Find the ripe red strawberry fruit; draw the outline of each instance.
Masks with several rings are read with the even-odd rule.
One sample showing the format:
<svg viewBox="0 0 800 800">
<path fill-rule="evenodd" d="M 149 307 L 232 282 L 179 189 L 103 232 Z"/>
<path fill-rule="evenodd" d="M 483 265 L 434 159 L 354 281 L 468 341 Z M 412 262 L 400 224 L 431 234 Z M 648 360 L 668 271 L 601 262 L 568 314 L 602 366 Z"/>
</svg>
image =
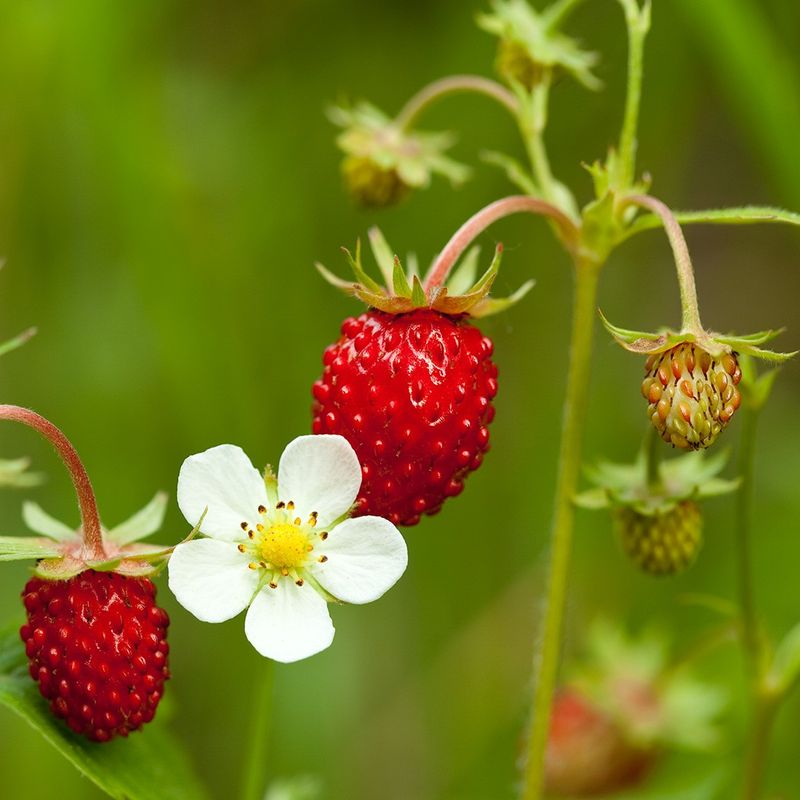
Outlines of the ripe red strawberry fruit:
<svg viewBox="0 0 800 800">
<path fill-rule="evenodd" d="M 340 434 L 350 442 L 362 465 L 363 479 L 359 500 L 360 512 L 386 517 L 396 525 L 416 525 L 422 514 L 436 514 L 446 498 L 460 494 L 466 474 L 479 467 L 489 446 L 489 429 L 495 412 L 492 401 L 498 391 L 497 368 L 492 360 L 493 343 L 468 321 L 508 307 L 509 302 L 487 298 L 499 266 L 500 247 L 488 271 L 474 283 L 477 251 L 467 256 L 447 288 L 438 286 L 425 290 L 416 275 L 409 281 L 377 228 L 369 232 L 373 251 L 391 291 L 383 288 L 363 272 L 358 251 L 350 261 L 358 282 L 345 283 L 319 267 L 329 281 L 366 302 L 371 309 L 357 318 L 346 319 L 341 328 L 341 338 L 325 350 L 323 375 L 313 386 L 313 433 Z M 510 302 L 528 290 L 527 284 Z"/>
<path fill-rule="evenodd" d="M 152 720 L 168 679 L 167 613 L 155 604 L 156 589 L 148 576 L 156 574 L 174 548 L 138 543 L 160 527 L 166 507 L 166 495 L 158 493 L 151 503 L 124 523 L 106 531 L 101 524 L 91 483 L 76 451 L 61 431 L 34 411 L 10 405 L 0 405 L 0 418 L 20 422 L 38 431 L 53 444 L 69 471 L 78 496 L 82 525 L 75 532 L 29 501 L 23 507 L 23 519 L 40 537 L 1 537 L 0 560 L 36 558 L 34 573 L 21 594 L 28 617 L 20 632 L 29 662 L 29 672 L 56 716 L 64 720 L 73 731 L 99 743 L 126 735 Z"/>
<path fill-rule="evenodd" d="M 169 677 L 167 631 L 169 620 L 167 613 L 155 604 L 156 589 L 151 580 L 89 570 L 68 580 L 54 581 L 31 578 L 22 594 L 28 621 L 20 630 L 29 660 L 29 671 L 55 715 L 64 719 L 72 730 L 95 741 L 104 742 L 118 735 L 125 736 L 152 719 L 163 693 L 165 680 Z"/>
<path fill-rule="evenodd" d="M 610 716 L 577 691 L 564 688 L 554 699 L 545 765 L 545 780 L 547 791 L 558 796 L 591 796 L 620 791 L 637 783 L 647 772 L 653 763 L 655 752 L 634 744 L 626 737 L 624 729 Z"/>
<path fill-rule="evenodd" d="M 497 392 L 497 368 L 491 359 L 493 343 L 462 316 L 449 316 L 426 308 L 396 315 L 374 310 L 344 321 L 340 340 L 325 350 L 323 377 L 314 384 L 314 433 L 342 434 L 352 445 L 362 465 L 363 479 L 359 500 L 363 512 L 386 517 L 395 524 L 414 525 L 422 513 L 436 513 L 446 498 L 460 494 L 465 476 L 480 465 L 489 446 L 489 426 L 496 412 L 491 402 Z"/>
</svg>

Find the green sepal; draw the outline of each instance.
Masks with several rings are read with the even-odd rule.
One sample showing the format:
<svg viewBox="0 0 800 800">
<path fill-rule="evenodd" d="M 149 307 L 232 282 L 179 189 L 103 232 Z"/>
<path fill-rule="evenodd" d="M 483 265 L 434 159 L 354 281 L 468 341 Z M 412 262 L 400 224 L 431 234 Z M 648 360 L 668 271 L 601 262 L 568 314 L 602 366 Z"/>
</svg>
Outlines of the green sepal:
<svg viewBox="0 0 800 800">
<path fill-rule="evenodd" d="M 477 318 L 482 318 L 502 312 L 506 310 L 521 300 L 535 285 L 536 281 L 532 279 L 527 281 L 521 286 L 511 295 L 505 298 L 486 297 L 470 310 L 470 316 Z"/>
<path fill-rule="evenodd" d="M 731 334 L 720 335 L 716 333 L 712 334 L 714 339 L 730 347 L 736 352 L 745 354 L 773 363 L 780 364 L 784 363 L 796 355 L 798 351 L 787 353 L 780 353 L 763 349 L 758 346 L 772 340 L 784 332 L 785 328 L 763 331 L 752 334 L 739 336 Z"/>
<path fill-rule="evenodd" d="M 329 284 L 351 296 L 355 295 L 354 287 L 357 285 L 352 282 L 338 277 L 319 262 L 315 262 L 315 267 L 321 275 Z"/>
<path fill-rule="evenodd" d="M 30 459 L 26 458 L 8 460 L 0 460 L 0 486 L 6 486 L 16 488 L 28 488 L 40 485 L 44 480 L 43 474 L 27 472 L 27 470 L 30 465 Z"/>
<path fill-rule="evenodd" d="M 468 291 L 471 286 L 475 283 L 477 276 L 480 254 L 480 245 L 474 245 L 467 251 L 451 274 L 446 283 L 446 286 L 449 294 L 456 296 Z"/>
<path fill-rule="evenodd" d="M 680 334 L 666 329 L 659 332 L 647 332 L 625 329 L 612 324 L 606 317 L 601 310 L 597 310 L 605 328 L 622 347 L 631 352 L 644 355 L 663 352 L 683 342 L 694 341 L 695 337 L 690 334 Z"/>
<path fill-rule="evenodd" d="M 345 255 L 358 283 L 365 287 L 368 291 L 378 294 L 382 294 L 385 290 L 364 271 L 361 262 L 361 244 L 359 239 L 356 244 L 356 253 L 355 258 L 346 247 L 341 248 Z"/>
<path fill-rule="evenodd" d="M 87 569 L 86 562 L 68 555 L 67 555 L 63 557 L 48 558 L 38 561 L 33 571 L 36 576 L 48 580 L 66 580 L 76 576 Z"/>
<path fill-rule="evenodd" d="M 59 550 L 48 540 L 31 537 L 14 537 L 0 536 L 0 561 L 10 561 L 17 560 L 50 558 L 60 555 Z"/>
<path fill-rule="evenodd" d="M 39 505 L 32 501 L 24 501 L 22 509 L 22 518 L 27 527 L 33 531 L 57 541 L 63 542 L 75 539 L 79 536 L 78 532 L 45 512 Z"/>
<path fill-rule="evenodd" d="M 392 286 L 395 296 L 407 299 L 411 299 L 412 295 L 412 290 L 399 259 L 396 255 L 393 260 Z"/>
<path fill-rule="evenodd" d="M 413 305 L 417 308 L 423 308 L 429 305 L 427 296 L 418 276 L 414 274 L 412 282 L 411 297 Z"/>
<path fill-rule="evenodd" d="M 368 236 L 372 252 L 376 262 L 382 274 L 386 286 L 392 285 L 394 266 L 394 255 L 388 243 L 381 230 L 376 226 L 372 226 L 368 231 Z"/>
<path fill-rule="evenodd" d="M 147 505 L 124 522 L 114 527 L 106 533 L 106 539 L 118 545 L 125 545 L 150 536 L 161 528 L 166 511 L 168 497 L 165 492 L 159 491 Z"/>
</svg>

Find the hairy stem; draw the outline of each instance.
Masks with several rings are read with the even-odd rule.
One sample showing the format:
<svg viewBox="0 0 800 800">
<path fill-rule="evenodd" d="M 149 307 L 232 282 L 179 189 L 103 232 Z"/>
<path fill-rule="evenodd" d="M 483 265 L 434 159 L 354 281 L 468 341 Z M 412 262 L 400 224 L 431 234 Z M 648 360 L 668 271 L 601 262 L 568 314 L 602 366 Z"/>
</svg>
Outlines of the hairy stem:
<svg viewBox="0 0 800 800">
<path fill-rule="evenodd" d="M 78 498 L 84 542 L 88 557 L 93 560 L 103 560 L 105 556 L 100 523 L 95 496 L 87 473 L 74 447 L 61 430 L 46 419 L 32 410 L 13 405 L 0 405 L 0 418 L 21 423 L 37 431 L 51 443 L 69 471 Z"/>
<path fill-rule="evenodd" d="M 635 179 L 635 169 L 639 112 L 642 87 L 644 46 L 650 23 L 650 4 L 647 0 L 643 9 L 639 9 L 637 0 L 620 0 L 624 10 L 628 32 L 628 68 L 626 101 L 623 122 L 619 144 L 619 156 L 622 167 L 621 179 L 623 187 L 630 187 Z"/>
<path fill-rule="evenodd" d="M 577 260 L 576 265 L 576 285 L 567 389 L 564 406 L 554 514 L 550 544 L 550 560 L 547 592 L 539 646 L 534 657 L 534 690 L 530 732 L 524 776 L 522 800 L 539 800 L 542 795 L 545 750 L 548 736 L 553 694 L 555 689 L 560 652 L 574 521 L 573 497 L 575 493 L 580 470 L 582 437 L 587 405 L 593 335 L 596 312 L 596 295 L 600 266 L 597 262 Z"/>
<path fill-rule="evenodd" d="M 272 710 L 274 671 L 274 663 L 268 659 L 261 659 L 256 672 L 256 681 L 255 702 L 249 710 L 252 723 L 247 751 L 242 790 L 242 800 L 262 800 L 266 794 L 267 782 L 267 768 Z"/>
<path fill-rule="evenodd" d="M 553 176 L 543 137 L 547 122 L 549 96 L 551 81 L 551 74 L 548 70 L 542 77 L 541 81 L 533 89 L 529 113 L 520 116 L 520 128 L 534 175 L 539 188 L 544 198 L 552 202 L 556 199 L 555 194 L 556 181 Z"/>
<path fill-rule="evenodd" d="M 576 247 L 579 231 L 567 215 L 558 208 L 545 201 L 523 195 L 515 195 L 493 202 L 475 214 L 456 231 L 435 260 L 424 282 L 424 287 L 426 291 L 444 283 L 451 269 L 461 255 L 477 236 L 496 221 L 508 216 L 519 213 L 530 213 L 548 217 L 554 221 L 558 227 L 562 239 L 570 249 Z"/>
<path fill-rule="evenodd" d="M 516 117 L 519 110 L 519 104 L 514 94 L 497 82 L 480 76 L 466 75 L 456 75 L 443 78 L 433 82 L 423 88 L 408 101 L 395 119 L 395 125 L 401 129 L 405 130 L 411 127 L 420 115 L 428 108 L 446 96 L 468 92 L 482 94 L 493 99 L 502 105 Z"/>
<path fill-rule="evenodd" d="M 659 216 L 668 237 L 674 256 L 680 290 L 682 313 L 682 332 L 701 336 L 705 334 L 701 323 L 693 268 L 687 245 L 680 226 L 668 206 L 661 201 L 651 196 L 634 194 L 623 198 L 620 206 L 636 205 L 646 208 Z"/>
</svg>

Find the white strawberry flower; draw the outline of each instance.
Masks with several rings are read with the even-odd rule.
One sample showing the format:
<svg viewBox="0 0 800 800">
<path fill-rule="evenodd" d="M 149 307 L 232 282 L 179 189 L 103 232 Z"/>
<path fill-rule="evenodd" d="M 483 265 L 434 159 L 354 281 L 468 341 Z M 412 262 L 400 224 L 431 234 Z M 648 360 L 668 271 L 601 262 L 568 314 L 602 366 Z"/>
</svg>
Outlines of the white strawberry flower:
<svg viewBox="0 0 800 800">
<path fill-rule="evenodd" d="M 286 663 L 306 658 L 330 646 L 335 632 L 327 607 L 328 601 L 362 604 L 378 599 L 399 580 L 407 565 L 407 545 L 396 527 L 385 519 L 373 516 L 349 518 L 361 484 L 361 468 L 355 452 L 343 437 L 332 435 L 299 436 L 288 445 L 281 456 L 277 478 L 268 467 L 263 477 L 240 448 L 227 443 L 186 458 L 179 473 L 177 501 L 187 521 L 207 536 L 177 545 L 169 561 L 169 586 L 182 606 L 204 622 L 220 622 L 233 618 L 246 608 L 245 634 L 260 655 Z"/>
</svg>

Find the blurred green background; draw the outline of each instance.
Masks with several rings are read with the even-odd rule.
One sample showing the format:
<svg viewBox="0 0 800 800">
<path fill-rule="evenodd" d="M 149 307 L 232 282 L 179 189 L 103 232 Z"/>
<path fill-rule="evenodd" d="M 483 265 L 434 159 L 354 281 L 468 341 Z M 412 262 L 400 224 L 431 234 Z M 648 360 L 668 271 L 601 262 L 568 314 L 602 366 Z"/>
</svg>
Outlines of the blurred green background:
<svg viewBox="0 0 800 800">
<path fill-rule="evenodd" d="M 32 406 L 62 427 L 81 452 L 109 525 L 128 517 L 162 487 L 173 492 L 182 458 L 220 442 L 238 442 L 260 463 L 277 458 L 287 440 L 309 430 L 310 384 L 319 374 L 321 353 L 356 306 L 319 281 L 311 263 L 342 266 L 339 250 L 377 221 L 400 254 L 413 249 L 425 263 L 472 211 L 513 190 L 493 168 L 478 164 L 473 181 L 456 193 L 441 181 L 391 212 L 363 213 L 343 196 L 326 104 L 364 96 L 392 113 L 423 82 L 454 72 L 491 73 L 495 43 L 472 23 L 480 2 L 401 0 L 238 2 L 28 0 L 0 3 L 0 251 L 8 261 L 0 277 L 2 339 L 33 323 L 41 332 L 29 345 L 1 361 L 2 400 Z M 407 534 L 411 561 L 405 579 L 378 604 L 333 610 L 338 633 L 333 648 L 306 662 L 277 669 L 272 748 L 265 756 L 271 776 L 317 775 L 333 800 L 490 800 L 512 796 L 528 691 L 528 676 L 551 501 L 566 353 L 570 278 L 568 263 L 541 222 L 519 217 L 497 225 L 482 238 L 486 253 L 501 238 L 507 247 L 500 294 L 535 276 L 538 287 L 518 308 L 481 326 L 494 338 L 501 376 L 492 452 L 460 498 Z M 760 202 L 800 209 L 800 11 L 794 0 L 657 0 L 648 50 L 639 165 L 654 176 L 653 192 L 678 209 Z M 261 665 L 243 635 L 241 618 L 220 626 L 203 625 L 177 606 L 160 580 L 160 598 L 172 615 L 171 720 L 216 799 L 235 796 Z M 575 651 L 588 622 L 599 612 L 638 625 L 659 622 L 687 646 L 714 618 L 675 599 L 688 591 L 733 595 L 732 501 L 725 499 L 707 505 L 707 546 L 697 566 L 680 579 L 661 582 L 641 578 L 619 553 L 605 516 L 580 513 L 570 599 L 567 651 Z M 704 319 L 714 328 L 744 332 L 788 324 L 781 349 L 799 348 L 800 233 L 786 227 L 690 229 Z M 786 368 L 760 430 L 757 497 L 757 569 L 760 603 L 775 633 L 799 619 L 798 367 Z M 555 89 L 548 141 L 556 174 L 589 198 L 590 182 L 579 163 L 601 157 L 616 135 L 623 100 L 626 52 L 621 11 L 613 0 L 590 0 L 568 27 L 602 55 L 603 93 L 591 94 L 565 80 Z M 679 299 L 664 235 L 651 231 L 621 248 L 601 281 L 601 308 L 617 323 L 636 328 L 677 322 Z M 645 425 L 637 360 L 598 335 L 586 457 L 632 458 Z M 20 721 L 0 708 L 2 797 L 94 798 L 98 792 Z M 485 147 L 522 155 L 511 120 L 482 98 L 458 97 L 432 110 L 422 126 L 461 131 L 455 155 L 470 162 Z M 77 523 L 73 492 L 54 454 L 29 431 L 5 424 L 0 431 L 2 456 L 29 455 L 50 480 L 30 495 L 58 517 Z M 781 716 L 769 784 L 789 797 L 800 796 L 796 738 L 800 705 L 795 699 Z M 3 565 L 0 620 L 22 617 L 18 598 L 28 568 Z M 728 648 L 706 662 L 706 673 L 741 691 L 739 655 Z M 20 493 L 0 494 L 1 532 L 20 535 Z M 732 743 L 718 761 L 732 762 L 745 719 L 735 703 L 728 725 Z M 176 542 L 188 528 L 173 505 L 159 541 Z M 714 760 L 682 758 L 672 768 L 707 768 Z M 722 443 L 735 447 L 740 427 L 734 422 Z"/>
</svg>

